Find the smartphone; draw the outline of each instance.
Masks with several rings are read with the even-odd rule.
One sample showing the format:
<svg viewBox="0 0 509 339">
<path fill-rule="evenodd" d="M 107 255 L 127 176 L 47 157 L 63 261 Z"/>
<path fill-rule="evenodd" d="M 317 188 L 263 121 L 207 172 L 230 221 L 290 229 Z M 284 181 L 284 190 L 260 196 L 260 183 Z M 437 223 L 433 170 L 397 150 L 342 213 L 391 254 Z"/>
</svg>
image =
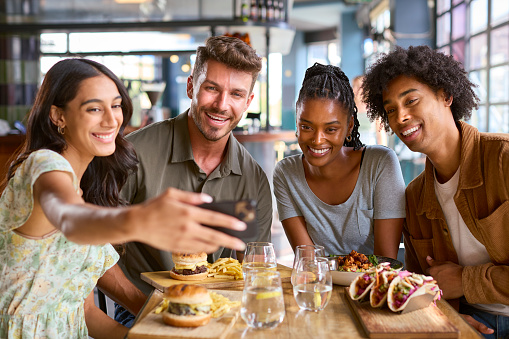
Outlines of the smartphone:
<svg viewBox="0 0 509 339">
<path fill-rule="evenodd" d="M 247 229 L 243 231 L 238 231 L 220 227 L 214 227 L 206 225 L 205 226 L 211 227 L 220 231 L 238 238 L 247 243 L 248 242 L 257 240 L 258 232 L 256 213 L 256 203 L 254 200 L 246 199 L 247 200 L 231 201 L 222 201 L 202 204 L 197 207 L 199 207 L 233 216 L 247 224 Z"/>
</svg>

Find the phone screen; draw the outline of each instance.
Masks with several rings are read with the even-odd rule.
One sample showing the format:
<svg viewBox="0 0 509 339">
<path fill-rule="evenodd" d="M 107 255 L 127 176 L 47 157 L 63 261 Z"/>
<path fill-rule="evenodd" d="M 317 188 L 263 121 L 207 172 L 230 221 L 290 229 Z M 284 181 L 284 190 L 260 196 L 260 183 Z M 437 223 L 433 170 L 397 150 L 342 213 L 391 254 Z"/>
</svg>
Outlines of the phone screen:
<svg viewBox="0 0 509 339">
<path fill-rule="evenodd" d="M 223 213 L 228 215 L 233 216 L 247 224 L 247 229 L 243 231 L 237 231 L 220 227 L 213 227 L 208 225 L 204 225 L 213 228 L 238 238 L 245 242 L 256 241 L 257 239 L 258 231 L 256 213 L 256 202 L 253 200 L 240 200 L 238 201 L 223 201 L 204 204 L 199 205 L 199 207 Z"/>
</svg>

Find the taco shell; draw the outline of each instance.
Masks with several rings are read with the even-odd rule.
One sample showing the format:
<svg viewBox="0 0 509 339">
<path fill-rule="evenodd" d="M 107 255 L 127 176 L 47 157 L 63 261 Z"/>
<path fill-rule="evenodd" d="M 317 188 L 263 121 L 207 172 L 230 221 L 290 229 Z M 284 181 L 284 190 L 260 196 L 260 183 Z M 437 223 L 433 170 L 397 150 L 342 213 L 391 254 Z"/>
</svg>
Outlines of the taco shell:
<svg viewBox="0 0 509 339">
<path fill-rule="evenodd" d="M 389 263 L 384 262 L 370 269 L 363 274 L 355 278 L 350 285 L 349 289 L 350 297 L 354 300 L 363 300 L 367 298 L 369 292 L 376 282 L 376 278 L 377 274 L 379 275 L 383 272 L 392 270 Z"/>
<path fill-rule="evenodd" d="M 367 272 L 355 278 L 352 282 L 349 289 L 350 297 L 354 300 L 364 300 L 370 291 L 375 282 L 375 278 L 373 273 L 369 273 Z"/>
<path fill-rule="evenodd" d="M 375 283 L 371 289 L 370 294 L 370 302 L 371 306 L 375 308 L 382 307 L 385 303 L 387 299 L 387 296 L 390 285 L 394 278 L 398 276 L 398 271 L 384 271 L 379 274 L 379 280 L 377 283 L 375 278 Z"/>
<path fill-rule="evenodd" d="M 405 271 L 399 273 L 398 276 L 394 278 L 389 286 L 387 297 L 387 302 L 390 309 L 395 312 L 403 311 L 411 299 L 424 294 L 432 294 L 435 300 L 440 297 L 440 290 L 434 280 L 430 277 Z"/>
</svg>

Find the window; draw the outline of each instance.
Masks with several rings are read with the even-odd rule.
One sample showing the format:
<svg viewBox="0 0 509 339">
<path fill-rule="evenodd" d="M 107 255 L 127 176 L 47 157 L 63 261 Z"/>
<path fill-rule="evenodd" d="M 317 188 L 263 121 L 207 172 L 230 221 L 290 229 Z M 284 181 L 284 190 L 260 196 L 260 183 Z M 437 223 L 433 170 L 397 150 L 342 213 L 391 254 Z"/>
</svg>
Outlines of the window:
<svg viewBox="0 0 509 339">
<path fill-rule="evenodd" d="M 452 54 L 456 60 L 462 62 L 472 82 L 478 85 L 476 93 L 480 99 L 479 109 L 472 113 L 472 117 L 469 122 L 481 131 L 509 133 L 509 1 L 505 0 L 436 0 L 437 29 L 436 36 L 437 50 L 447 54 Z"/>
<path fill-rule="evenodd" d="M 133 115 L 130 122 L 131 126 L 139 126 L 143 117 L 142 116 L 144 111 L 149 109 L 153 106 L 142 87 L 143 83 L 161 82 L 162 78 L 162 58 L 150 55 L 108 55 L 106 56 L 87 56 L 87 58 L 98 62 L 105 65 L 118 77 L 123 80 L 128 90 L 133 103 L 134 108 Z M 41 56 L 41 79 L 54 64 L 67 57 L 49 56 Z"/>
<path fill-rule="evenodd" d="M 369 67 L 372 63 L 376 61 L 381 53 L 389 53 L 392 47 L 392 43 L 387 38 L 387 33 L 390 32 L 391 19 L 389 1 L 385 0 L 382 0 L 369 14 L 371 25 L 370 23 L 371 28 L 370 35 L 368 39 L 368 43 L 365 42 L 364 46 L 365 68 Z"/>
</svg>

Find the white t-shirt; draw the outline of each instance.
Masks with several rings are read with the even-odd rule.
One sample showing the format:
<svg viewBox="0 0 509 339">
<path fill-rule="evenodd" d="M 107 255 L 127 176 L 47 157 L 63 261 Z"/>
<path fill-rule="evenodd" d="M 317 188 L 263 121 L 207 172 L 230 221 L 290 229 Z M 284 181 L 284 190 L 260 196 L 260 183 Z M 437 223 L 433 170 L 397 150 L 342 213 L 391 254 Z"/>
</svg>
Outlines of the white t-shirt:
<svg viewBox="0 0 509 339">
<path fill-rule="evenodd" d="M 456 251 L 458 257 L 458 261 L 461 266 L 474 266 L 492 262 L 484 245 L 479 242 L 472 234 L 466 225 L 460 214 L 454 201 L 454 196 L 457 190 L 459 180 L 460 168 L 458 169 L 452 178 L 444 184 L 440 184 L 435 177 L 434 183 L 436 196 L 440 204 L 446 220 L 452 240 L 453 245 Z M 509 316 L 509 306 L 501 304 L 471 304 L 477 308 L 495 314 Z"/>
</svg>

